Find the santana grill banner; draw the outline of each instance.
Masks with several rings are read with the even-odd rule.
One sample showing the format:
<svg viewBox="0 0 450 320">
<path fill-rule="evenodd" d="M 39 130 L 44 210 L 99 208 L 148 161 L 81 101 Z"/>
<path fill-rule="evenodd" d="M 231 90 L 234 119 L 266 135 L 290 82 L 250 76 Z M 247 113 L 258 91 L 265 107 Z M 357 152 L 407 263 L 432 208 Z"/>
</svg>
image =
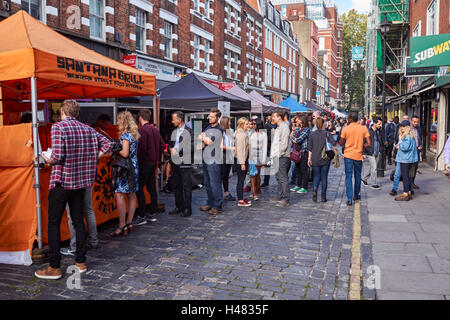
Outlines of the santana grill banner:
<svg viewBox="0 0 450 320">
<path fill-rule="evenodd" d="M 450 33 L 448 34 L 444 34 L 429 36 L 413 37 L 410 39 L 411 53 L 410 67 L 414 68 L 427 67 L 437 67 L 450 65 Z"/>
</svg>

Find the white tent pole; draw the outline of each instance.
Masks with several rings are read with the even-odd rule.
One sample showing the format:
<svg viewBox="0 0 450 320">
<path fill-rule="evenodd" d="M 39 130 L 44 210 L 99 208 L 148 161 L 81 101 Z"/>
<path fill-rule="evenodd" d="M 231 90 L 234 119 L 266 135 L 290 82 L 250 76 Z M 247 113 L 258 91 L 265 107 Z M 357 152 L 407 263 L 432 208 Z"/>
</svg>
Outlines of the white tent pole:
<svg viewBox="0 0 450 320">
<path fill-rule="evenodd" d="M 39 157 L 39 139 L 38 124 L 38 120 L 37 89 L 36 80 L 35 76 L 30 78 L 31 85 L 32 119 L 32 132 L 33 136 L 34 156 L 34 168 L 35 182 L 34 186 L 36 193 L 36 203 L 37 221 L 38 231 L 37 229 L 38 241 L 38 248 L 42 249 L 43 246 L 42 233 L 41 203 L 40 192 L 41 185 L 40 182 Z"/>
</svg>

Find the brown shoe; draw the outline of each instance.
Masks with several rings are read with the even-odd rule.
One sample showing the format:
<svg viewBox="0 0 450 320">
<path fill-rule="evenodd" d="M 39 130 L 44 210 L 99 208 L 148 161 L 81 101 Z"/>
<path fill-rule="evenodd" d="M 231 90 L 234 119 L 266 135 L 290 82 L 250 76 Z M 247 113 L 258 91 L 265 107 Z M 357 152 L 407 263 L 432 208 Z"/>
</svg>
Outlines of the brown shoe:
<svg viewBox="0 0 450 320">
<path fill-rule="evenodd" d="M 202 211 L 207 211 L 211 210 L 211 207 L 208 205 L 203 205 L 205 206 L 201 206 L 200 209 Z"/>
<path fill-rule="evenodd" d="M 221 211 L 214 208 L 213 207 L 210 211 L 209 209 L 209 214 L 212 215 L 217 215 L 221 213 Z"/>
<path fill-rule="evenodd" d="M 421 189 L 418 187 L 420 186 L 418 186 L 415 184 L 413 184 L 413 188 L 417 190 Z"/>
<path fill-rule="evenodd" d="M 38 269 L 35 273 L 35 276 L 40 279 L 52 280 L 56 280 L 61 278 L 62 276 L 62 272 L 60 268 L 53 268 L 49 266 L 49 267 L 39 270 Z"/>
<path fill-rule="evenodd" d="M 409 201 L 411 200 L 411 196 L 408 194 L 402 193 L 404 194 L 402 194 L 394 199 L 396 200 L 394 201 Z"/>
<path fill-rule="evenodd" d="M 75 263 L 75 265 L 80 273 L 85 273 L 87 271 L 87 267 L 86 263 Z"/>
</svg>

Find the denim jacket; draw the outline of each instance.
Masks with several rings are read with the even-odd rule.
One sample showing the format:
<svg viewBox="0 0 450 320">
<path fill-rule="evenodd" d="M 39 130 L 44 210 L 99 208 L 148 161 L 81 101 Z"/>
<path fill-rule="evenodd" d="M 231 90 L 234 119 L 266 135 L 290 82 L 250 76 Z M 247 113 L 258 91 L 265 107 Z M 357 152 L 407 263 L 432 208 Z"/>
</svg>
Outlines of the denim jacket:
<svg viewBox="0 0 450 320">
<path fill-rule="evenodd" d="M 416 144 L 416 140 L 407 135 L 403 140 L 399 141 L 399 148 L 397 154 L 396 161 L 400 163 L 414 163 L 418 161 L 418 156 Z"/>
</svg>

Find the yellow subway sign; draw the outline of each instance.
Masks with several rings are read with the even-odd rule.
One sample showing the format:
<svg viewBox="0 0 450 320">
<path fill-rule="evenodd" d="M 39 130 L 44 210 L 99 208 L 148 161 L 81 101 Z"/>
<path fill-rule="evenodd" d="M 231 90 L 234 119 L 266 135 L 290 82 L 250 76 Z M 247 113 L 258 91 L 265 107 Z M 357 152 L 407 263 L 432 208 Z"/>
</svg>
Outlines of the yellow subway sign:
<svg viewBox="0 0 450 320">
<path fill-rule="evenodd" d="M 410 63 L 410 67 L 414 68 L 429 67 L 437 67 L 450 65 L 450 33 L 448 34 L 443 34 L 430 36 L 414 37 L 410 39 L 411 56 Z"/>
</svg>

